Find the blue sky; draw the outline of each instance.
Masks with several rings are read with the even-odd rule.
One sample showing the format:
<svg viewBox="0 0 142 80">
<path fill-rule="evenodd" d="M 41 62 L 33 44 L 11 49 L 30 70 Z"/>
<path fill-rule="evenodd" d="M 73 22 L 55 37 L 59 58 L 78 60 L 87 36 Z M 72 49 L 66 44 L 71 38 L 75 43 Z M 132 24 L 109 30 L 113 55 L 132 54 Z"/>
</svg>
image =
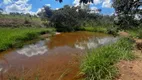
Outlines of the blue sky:
<svg viewBox="0 0 142 80">
<path fill-rule="evenodd" d="M 65 0 L 61 3 L 60 3 L 55 0 L 0 0 L 0 8 L 3 8 L 6 13 L 13 12 L 28 13 L 35 14 L 41 10 L 44 5 L 50 6 L 53 10 L 54 9 L 61 8 L 65 5 L 78 6 L 79 4 L 79 0 Z M 111 7 L 112 1 L 110 0 L 94 0 L 94 3 L 92 4 L 90 4 L 90 8 L 93 9 L 102 9 L 102 10 L 101 14 L 110 15 L 113 13 L 114 13 L 114 9 Z"/>
</svg>

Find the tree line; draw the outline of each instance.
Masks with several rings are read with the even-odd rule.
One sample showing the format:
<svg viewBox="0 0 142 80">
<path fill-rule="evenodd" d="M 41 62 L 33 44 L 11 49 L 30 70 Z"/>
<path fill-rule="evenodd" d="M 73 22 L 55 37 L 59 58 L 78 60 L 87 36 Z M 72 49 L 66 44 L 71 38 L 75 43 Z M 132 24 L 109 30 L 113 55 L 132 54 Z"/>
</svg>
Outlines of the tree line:
<svg viewBox="0 0 142 80">
<path fill-rule="evenodd" d="M 58 30 L 56 31 L 64 31 L 62 32 L 69 31 L 75 31 L 80 29 L 80 27 L 90 27 L 103 26 L 107 26 L 105 27 L 112 25 L 113 23 L 113 16 L 106 15 L 102 15 L 98 13 L 91 13 L 90 10 L 86 9 L 83 9 L 79 6 L 77 7 L 66 5 L 64 7 L 57 10 L 53 10 L 49 7 L 48 6 L 44 6 L 43 10 L 40 12 L 38 14 L 42 20 L 48 21 L 50 26 L 54 27 Z"/>
</svg>

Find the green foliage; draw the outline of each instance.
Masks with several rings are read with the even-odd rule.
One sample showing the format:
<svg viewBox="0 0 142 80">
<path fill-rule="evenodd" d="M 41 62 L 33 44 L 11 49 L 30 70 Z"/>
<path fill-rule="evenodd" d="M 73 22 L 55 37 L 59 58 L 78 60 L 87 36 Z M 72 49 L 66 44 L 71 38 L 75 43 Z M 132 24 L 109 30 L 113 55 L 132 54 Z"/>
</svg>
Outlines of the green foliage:
<svg viewBox="0 0 142 80">
<path fill-rule="evenodd" d="M 138 38 L 142 39 L 142 31 L 140 31 L 138 37 Z"/>
<path fill-rule="evenodd" d="M 99 26 L 95 26 L 97 27 L 81 27 L 80 30 L 85 31 L 98 32 L 107 33 L 107 28 L 105 27 Z"/>
<path fill-rule="evenodd" d="M 57 31 L 64 32 L 69 31 L 67 32 L 74 31 L 76 30 L 78 26 L 81 26 L 79 25 L 78 12 L 77 13 L 76 8 L 74 7 L 70 8 L 72 7 L 66 5 L 65 7 L 64 5 L 64 8 L 57 10 L 56 10 L 50 20 L 51 20 L 51 23 L 54 24 L 54 25 L 57 30 Z"/>
<path fill-rule="evenodd" d="M 139 1 L 141 0 L 113 0 L 113 6 L 117 15 L 115 19 L 115 24 L 119 25 L 120 29 L 127 29 L 131 28 L 138 27 L 139 23 L 140 25 L 139 20 L 135 19 L 135 15 L 138 14 L 142 15 L 141 14 L 139 11 L 141 10 L 138 9 L 140 5 Z"/>
<path fill-rule="evenodd" d="M 52 16 L 53 14 L 53 10 L 50 10 L 52 9 L 48 6 L 44 6 L 42 10 L 40 10 L 42 11 L 37 14 L 42 20 L 46 20 Z"/>
<path fill-rule="evenodd" d="M 22 43 L 28 40 L 32 40 L 33 39 L 38 38 L 39 35 L 44 32 L 46 33 L 47 31 L 47 33 L 53 31 L 53 29 L 43 28 L 0 28 L 0 43 L 1 41 L 0 46 L 0 51 L 7 50 L 5 49 L 16 47 L 21 47 L 23 44 Z"/>
<path fill-rule="evenodd" d="M 107 33 L 110 34 L 115 35 L 113 36 L 118 36 L 117 32 L 118 34 L 118 27 L 110 27 L 107 29 Z"/>
<path fill-rule="evenodd" d="M 58 31 L 64 32 L 69 31 L 74 31 L 82 29 L 82 27 L 94 27 L 94 29 L 99 29 L 98 27 L 100 26 L 107 27 L 111 26 L 113 23 L 113 16 L 107 16 L 106 14 L 106 16 L 94 13 L 89 13 L 88 10 L 81 9 L 80 7 L 71 7 L 67 5 L 65 6 L 63 6 L 65 7 L 58 10 L 53 11 L 53 14 L 51 18 L 50 19 L 51 22 L 49 23 L 52 24 L 57 30 Z"/>
<path fill-rule="evenodd" d="M 113 44 L 107 45 L 99 48 L 95 50 L 89 51 L 85 59 L 82 64 L 81 68 L 82 70 L 86 75 L 86 80 L 113 80 L 117 73 L 117 68 L 113 65 L 116 63 L 121 60 L 130 60 L 134 58 L 134 56 L 131 51 L 132 49 L 133 40 L 132 42 L 130 39 L 124 38 L 125 39 L 120 39 L 120 40 Z"/>
</svg>

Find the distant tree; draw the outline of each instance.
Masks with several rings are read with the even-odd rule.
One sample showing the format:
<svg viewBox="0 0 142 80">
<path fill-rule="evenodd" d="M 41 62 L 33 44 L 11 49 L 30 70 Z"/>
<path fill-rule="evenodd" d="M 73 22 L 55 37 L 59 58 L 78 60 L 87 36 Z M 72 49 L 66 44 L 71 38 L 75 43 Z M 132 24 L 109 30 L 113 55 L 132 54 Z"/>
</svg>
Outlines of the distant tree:
<svg viewBox="0 0 142 80">
<path fill-rule="evenodd" d="M 40 11 L 37 15 L 41 17 L 41 19 L 45 20 L 51 17 L 53 13 L 53 9 L 52 11 L 51 8 L 48 6 L 44 6 L 42 10 L 41 9 L 41 13 Z"/>
<path fill-rule="evenodd" d="M 67 5 L 65 6 L 63 6 L 65 7 L 58 10 L 56 10 L 50 20 L 51 20 L 51 24 L 52 22 L 57 30 L 58 31 L 64 31 L 62 32 L 71 31 L 75 31 L 77 28 L 77 26 L 78 28 L 80 23 L 78 22 L 81 20 L 78 20 L 78 12 L 77 12 L 75 7 L 71 7 Z"/>
</svg>

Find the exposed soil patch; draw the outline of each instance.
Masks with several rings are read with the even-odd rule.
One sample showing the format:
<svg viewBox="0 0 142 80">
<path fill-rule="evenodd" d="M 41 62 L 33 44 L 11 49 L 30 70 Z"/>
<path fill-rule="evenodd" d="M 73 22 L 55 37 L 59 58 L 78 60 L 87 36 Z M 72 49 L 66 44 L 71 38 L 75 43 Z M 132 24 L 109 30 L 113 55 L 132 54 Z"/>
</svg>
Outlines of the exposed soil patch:
<svg viewBox="0 0 142 80">
<path fill-rule="evenodd" d="M 130 61 L 121 61 L 117 64 L 119 71 L 119 75 L 116 80 L 142 80 L 142 59 L 136 59 L 138 60 Z"/>
<path fill-rule="evenodd" d="M 118 33 L 120 36 L 126 37 L 130 37 L 130 34 L 126 32 L 122 31 Z"/>
<path fill-rule="evenodd" d="M 115 65 L 117 66 L 119 70 L 119 74 L 116 79 L 117 80 L 142 80 L 142 39 L 134 39 L 135 43 L 136 50 L 135 48 L 133 52 L 134 54 L 134 56 L 135 54 L 138 58 L 132 61 L 125 61 L 123 60 L 121 61 L 117 64 Z M 130 37 L 130 35 L 126 32 L 120 32 L 119 35 L 125 37 Z"/>
</svg>

